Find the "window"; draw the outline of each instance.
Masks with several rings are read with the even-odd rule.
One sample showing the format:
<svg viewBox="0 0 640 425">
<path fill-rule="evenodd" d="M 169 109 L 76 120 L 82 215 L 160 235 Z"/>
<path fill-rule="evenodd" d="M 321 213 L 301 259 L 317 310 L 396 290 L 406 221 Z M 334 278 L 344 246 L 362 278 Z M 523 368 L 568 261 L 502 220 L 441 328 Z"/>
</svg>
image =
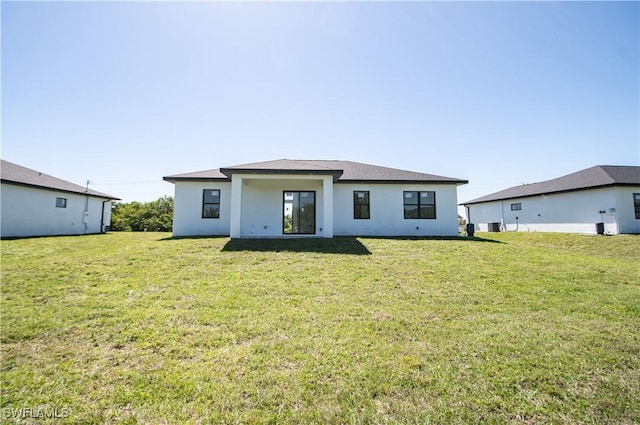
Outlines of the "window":
<svg viewBox="0 0 640 425">
<path fill-rule="evenodd" d="M 66 208 L 67 206 L 67 198 L 63 198 L 57 197 L 56 200 L 56 208 Z"/>
<path fill-rule="evenodd" d="M 422 192 L 416 191 L 404 191 L 404 219 L 436 219 L 436 208 L 435 191 L 426 191 Z"/>
<path fill-rule="evenodd" d="M 522 210 L 522 204 L 520 203 L 512 203 L 510 206 L 511 211 L 518 211 Z"/>
<path fill-rule="evenodd" d="M 354 219 L 370 219 L 370 195 L 369 191 L 354 191 Z"/>
<path fill-rule="evenodd" d="M 640 193 L 634 193 L 633 196 L 634 205 L 635 213 L 635 217 L 636 219 L 640 219 Z"/>
<path fill-rule="evenodd" d="M 202 218 L 219 218 L 220 208 L 220 190 L 216 189 L 204 189 L 203 192 L 203 201 Z"/>
</svg>

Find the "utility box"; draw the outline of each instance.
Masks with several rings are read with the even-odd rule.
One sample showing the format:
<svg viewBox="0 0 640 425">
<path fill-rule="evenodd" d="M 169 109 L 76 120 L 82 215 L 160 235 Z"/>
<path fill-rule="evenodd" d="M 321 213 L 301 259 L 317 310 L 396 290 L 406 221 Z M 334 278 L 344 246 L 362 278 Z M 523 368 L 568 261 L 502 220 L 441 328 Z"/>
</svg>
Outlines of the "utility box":
<svg viewBox="0 0 640 425">
<path fill-rule="evenodd" d="M 489 223 L 488 224 L 488 231 L 491 232 L 500 232 L 500 223 L 498 222 L 491 222 Z"/>
<path fill-rule="evenodd" d="M 606 234 L 605 233 L 605 226 L 603 222 L 599 222 L 597 223 L 596 224 L 596 230 L 597 234 L 602 235 Z"/>
<path fill-rule="evenodd" d="M 466 223 L 466 228 L 467 236 L 472 237 L 474 237 L 475 229 L 475 227 L 473 223 L 468 223 L 467 225 Z"/>
</svg>

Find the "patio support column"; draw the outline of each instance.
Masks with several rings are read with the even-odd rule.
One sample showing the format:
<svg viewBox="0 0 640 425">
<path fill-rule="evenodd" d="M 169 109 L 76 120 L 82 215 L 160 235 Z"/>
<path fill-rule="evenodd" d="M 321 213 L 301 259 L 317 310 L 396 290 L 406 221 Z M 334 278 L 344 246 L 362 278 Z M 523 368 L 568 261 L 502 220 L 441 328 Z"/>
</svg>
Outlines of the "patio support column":
<svg viewBox="0 0 640 425">
<path fill-rule="evenodd" d="M 241 222 L 242 218 L 241 213 L 241 206 L 242 192 L 243 178 L 237 175 L 233 175 L 231 183 L 231 197 L 230 220 L 230 238 L 241 238 Z"/>
<path fill-rule="evenodd" d="M 323 236 L 327 238 L 333 238 L 333 216 L 334 212 L 333 203 L 333 176 L 324 176 L 323 179 L 323 215 L 324 219 L 323 230 Z"/>
</svg>

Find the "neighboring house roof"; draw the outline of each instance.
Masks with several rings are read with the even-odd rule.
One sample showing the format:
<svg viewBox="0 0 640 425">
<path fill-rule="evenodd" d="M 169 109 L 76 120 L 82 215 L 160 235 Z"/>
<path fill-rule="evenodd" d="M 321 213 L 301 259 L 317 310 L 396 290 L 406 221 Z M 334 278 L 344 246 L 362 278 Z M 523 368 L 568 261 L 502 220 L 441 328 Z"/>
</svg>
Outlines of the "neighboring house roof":
<svg viewBox="0 0 640 425">
<path fill-rule="evenodd" d="M 621 166 L 599 165 L 551 180 L 518 186 L 513 187 L 478 198 L 466 202 L 461 205 L 467 205 L 502 200 L 565 192 L 577 191 L 610 186 L 636 186 L 640 185 L 640 166 Z"/>
<path fill-rule="evenodd" d="M 0 180 L 5 183 L 63 192 L 80 194 L 114 200 L 119 200 L 119 198 L 84 187 L 16 164 L 4 160 L 0 160 Z"/>
<path fill-rule="evenodd" d="M 164 180 L 172 182 L 184 180 L 225 180 L 229 181 L 233 173 L 268 174 L 305 174 L 334 175 L 334 181 L 339 183 L 358 182 L 387 183 L 434 183 L 465 184 L 469 181 L 464 180 L 379 166 L 349 161 L 329 160 L 297 160 L 282 159 L 271 161 L 253 163 L 191 173 L 187 173 L 164 177 Z"/>
</svg>

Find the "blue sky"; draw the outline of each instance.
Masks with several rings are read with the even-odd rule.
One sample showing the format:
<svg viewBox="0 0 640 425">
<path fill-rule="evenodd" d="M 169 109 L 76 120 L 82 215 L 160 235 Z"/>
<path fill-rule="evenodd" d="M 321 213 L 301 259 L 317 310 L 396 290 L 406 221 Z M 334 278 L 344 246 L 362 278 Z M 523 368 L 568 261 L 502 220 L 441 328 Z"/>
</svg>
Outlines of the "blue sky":
<svg viewBox="0 0 640 425">
<path fill-rule="evenodd" d="M 515 185 L 549 179 L 598 164 L 640 165 L 639 2 L 489 2 L 351 3 L 2 2 L 2 158 L 80 184 L 91 179 L 93 188 L 128 200 L 148 201 L 173 192 L 173 185 L 162 181 L 162 176 L 271 159 L 343 159 L 466 179 L 471 183 L 459 188 L 459 202 Z"/>
</svg>

